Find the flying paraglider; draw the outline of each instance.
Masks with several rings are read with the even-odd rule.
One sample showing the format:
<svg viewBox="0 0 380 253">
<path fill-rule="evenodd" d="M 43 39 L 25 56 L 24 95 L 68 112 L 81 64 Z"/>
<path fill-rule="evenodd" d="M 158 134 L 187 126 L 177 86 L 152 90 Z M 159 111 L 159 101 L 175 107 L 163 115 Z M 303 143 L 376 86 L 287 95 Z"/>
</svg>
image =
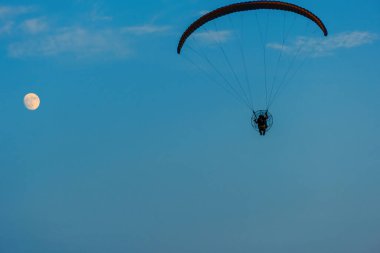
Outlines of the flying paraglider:
<svg viewBox="0 0 380 253">
<path fill-rule="evenodd" d="M 261 135 L 265 135 L 273 124 L 273 118 L 269 111 L 279 92 L 290 80 L 301 66 L 294 63 L 297 59 L 313 50 L 308 42 L 307 38 L 303 32 L 295 28 L 296 18 L 301 18 L 301 27 L 306 23 L 305 27 L 310 30 L 310 22 L 315 29 L 322 31 L 323 35 L 327 36 L 328 32 L 324 24 L 318 17 L 308 10 L 299 6 L 289 3 L 277 1 L 250 1 L 236 3 L 218 8 L 203 15 L 192 23 L 183 33 L 177 45 L 177 54 L 187 53 L 187 59 L 214 82 L 232 95 L 241 103 L 249 108 L 252 113 L 251 124 Z M 293 30 L 298 35 L 293 37 L 293 44 L 286 44 Z M 276 37 L 268 35 L 269 30 L 279 38 L 277 43 L 272 41 Z M 273 63 L 269 65 L 270 52 L 277 53 L 272 59 Z M 263 107 L 265 103 L 265 109 L 257 110 L 258 106 Z M 188 57 L 192 53 L 196 59 Z M 264 87 L 259 87 L 258 83 L 263 83 Z M 234 46 L 230 46 L 231 42 L 236 42 Z M 257 43 L 252 40 L 260 38 Z M 232 50 L 228 55 L 227 48 Z"/>
</svg>

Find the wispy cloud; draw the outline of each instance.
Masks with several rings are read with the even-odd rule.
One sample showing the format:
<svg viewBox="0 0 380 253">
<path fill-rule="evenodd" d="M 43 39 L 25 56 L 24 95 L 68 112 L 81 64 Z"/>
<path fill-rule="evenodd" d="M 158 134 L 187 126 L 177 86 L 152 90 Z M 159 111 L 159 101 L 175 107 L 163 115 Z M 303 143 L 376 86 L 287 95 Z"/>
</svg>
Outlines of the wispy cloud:
<svg viewBox="0 0 380 253">
<path fill-rule="evenodd" d="M 1 27 L 0 25 L 0 35 L 10 33 L 12 31 L 14 24 L 14 22 L 10 21 L 5 22 Z"/>
<path fill-rule="evenodd" d="M 339 49 L 348 49 L 358 47 L 364 45 L 370 44 L 374 42 L 379 39 L 379 35 L 369 32 L 357 31 L 352 32 L 346 32 L 324 38 L 318 38 L 299 37 L 292 43 L 287 45 L 283 45 L 279 43 L 268 43 L 266 47 L 276 50 L 281 50 L 285 52 L 290 54 L 299 53 L 307 54 L 313 56 L 320 56 L 331 55 L 335 51 Z"/>
<path fill-rule="evenodd" d="M 69 27 L 60 29 L 54 34 L 44 36 L 20 42 L 10 44 L 8 48 L 8 53 L 10 57 L 16 58 L 42 56 L 47 57 L 52 57 L 63 54 L 73 55 L 79 58 L 92 57 L 102 55 L 114 58 L 122 58 L 128 56 L 130 52 L 125 38 L 117 30 L 90 30 L 80 27 Z"/>
<path fill-rule="evenodd" d="M 210 12 L 209 10 L 201 10 L 201 12 L 200 10 L 198 14 L 202 16 Z"/>
<path fill-rule="evenodd" d="M 92 21 L 110 21 L 114 18 L 111 16 L 107 15 L 106 16 L 102 10 L 102 7 L 98 4 L 100 3 L 95 3 L 92 8 L 91 12 L 90 13 L 90 17 Z"/>
<path fill-rule="evenodd" d="M 35 7 L 31 6 L 8 6 L 0 5 L 0 19 L 12 17 L 28 13 L 35 11 Z"/>
<path fill-rule="evenodd" d="M 26 32 L 26 33 L 35 34 L 46 31 L 48 28 L 48 23 L 42 18 L 32 18 L 34 19 L 29 19 L 24 21 L 21 25 L 22 30 Z"/>
<path fill-rule="evenodd" d="M 145 25 L 133 26 L 125 27 L 121 30 L 126 33 L 131 33 L 135 34 L 140 35 L 159 33 L 163 33 L 168 31 L 172 28 L 169 26 L 167 26 L 163 25 L 163 26 L 148 24 L 143 24 Z"/>
<path fill-rule="evenodd" d="M 209 42 L 213 43 L 215 42 L 222 43 L 227 41 L 231 39 L 232 32 L 227 30 L 216 31 L 210 30 L 211 31 L 199 32 L 193 34 L 194 38 L 198 39 L 204 42 Z"/>
<path fill-rule="evenodd" d="M 48 16 L 43 15 L 35 16 L 39 13 L 31 13 L 39 10 L 34 6 L 6 6 L 0 4 L 0 36 L 4 38 L 7 37 L 11 38 L 6 46 L 8 56 L 14 58 L 39 57 L 62 57 L 87 58 L 115 59 L 128 57 L 136 50 L 132 50 L 131 43 L 135 42 L 140 38 L 135 35 L 161 35 L 169 31 L 172 27 L 165 25 L 155 25 L 151 22 L 145 24 L 134 26 L 116 27 L 108 22 L 102 22 L 102 28 L 95 28 L 92 24 L 88 26 L 88 17 L 92 21 L 108 21 L 113 20 L 111 16 L 105 15 L 101 7 L 97 4 L 92 5 L 91 11 L 84 15 L 84 25 L 69 25 L 61 26 L 51 23 Z M 29 15 L 25 16 L 20 15 L 30 13 L 35 14 L 34 17 Z"/>
</svg>

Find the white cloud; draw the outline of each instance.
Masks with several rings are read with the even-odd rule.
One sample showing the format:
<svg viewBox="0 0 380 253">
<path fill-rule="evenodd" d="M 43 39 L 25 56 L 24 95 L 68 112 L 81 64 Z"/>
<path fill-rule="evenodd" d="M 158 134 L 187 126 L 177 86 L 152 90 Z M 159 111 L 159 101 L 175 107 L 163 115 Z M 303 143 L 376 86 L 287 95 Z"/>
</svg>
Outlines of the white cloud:
<svg viewBox="0 0 380 253">
<path fill-rule="evenodd" d="M 91 31 L 80 27 L 70 27 L 59 29 L 56 34 L 42 36 L 42 37 L 20 42 L 9 44 L 8 51 L 9 56 L 15 58 L 41 56 L 48 57 L 52 57 L 63 54 L 73 55 L 79 58 L 92 57 L 102 55 L 115 58 L 122 58 L 128 56 L 130 52 L 125 39 L 118 31 L 114 30 Z"/>
<path fill-rule="evenodd" d="M 100 13 L 92 12 L 91 15 L 91 20 L 94 21 L 109 21 L 113 20 L 113 17 L 111 16 L 101 15 Z"/>
<path fill-rule="evenodd" d="M 328 49 L 346 48 L 350 48 L 357 47 L 362 45 L 369 44 L 373 42 L 378 39 L 378 35 L 373 33 L 368 32 L 364 32 L 354 31 L 356 32 L 346 33 L 342 33 L 337 35 L 330 38 L 326 41 L 323 41 L 323 46 Z"/>
<path fill-rule="evenodd" d="M 156 33 L 160 33 L 167 32 L 172 27 L 168 26 L 160 26 L 148 24 L 144 24 L 146 25 L 134 26 L 125 27 L 121 30 L 124 32 L 129 33 L 133 33 L 139 35 L 151 34 Z"/>
<path fill-rule="evenodd" d="M 218 31 L 214 31 L 210 30 L 210 31 L 201 32 L 197 32 L 193 34 L 193 37 L 200 40 L 204 42 L 209 42 L 213 43 L 215 42 L 222 43 L 227 41 L 231 38 L 232 32 L 227 30 Z"/>
<path fill-rule="evenodd" d="M 29 13 L 34 11 L 35 9 L 34 7 L 30 6 L 1 6 L 0 4 L 0 18 L 6 18 L 23 14 Z"/>
<path fill-rule="evenodd" d="M 138 26 L 115 27 L 103 28 L 92 28 L 85 26 L 81 26 L 51 27 L 46 18 L 42 17 L 20 18 L 16 19 L 14 15 L 30 12 L 36 10 L 31 7 L 8 7 L 0 5 L 0 17 L 7 17 L 0 26 L 0 35 L 8 33 L 12 35 L 14 39 L 7 46 L 7 52 L 8 56 L 14 58 L 37 57 L 51 57 L 66 56 L 78 58 L 95 58 L 101 56 L 102 59 L 110 59 L 125 58 L 130 56 L 132 52 L 129 42 L 135 41 L 137 37 L 132 35 L 142 35 L 149 34 L 160 35 L 170 30 L 171 26 L 162 26 L 150 24 L 146 24 Z M 112 17 L 104 15 L 98 6 L 94 5 L 90 14 L 91 21 L 102 21 L 111 20 Z"/>
<path fill-rule="evenodd" d="M 24 31 L 28 33 L 35 34 L 45 31 L 48 29 L 48 24 L 41 18 L 32 18 L 34 19 L 29 19 L 24 21 L 21 26 L 21 27 Z"/>
<path fill-rule="evenodd" d="M 289 52 L 287 53 L 291 52 L 291 48 L 292 49 L 290 46 L 282 45 L 284 44 L 274 43 L 268 43 L 267 46 L 268 47 L 272 49 L 278 50 L 280 51 Z"/>
<path fill-rule="evenodd" d="M 90 13 L 90 17 L 92 21 L 110 21 L 114 18 L 111 16 L 109 16 L 104 14 L 102 6 L 98 3 L 94 3 L 94 4 Z"/>
<path fill-rule="evenodd" d="M 210 12 L 211 11 L 205 10 L 201 10 L 200 12 L 199 10 L 199 15 L 203 16 L 204 15 Z"/>
<path fill-rule="evenodd" d="M 379 39 L 379 37 L 377 34 L 368 32 L 355 31 L 353 32 L 348 32 L 342 33 L 324 38 L 318 38 L 299 37 L 292 43 L 288 45 L 283 45 L 279 43 L 268 43 L 267 47 L 277 50 L 281 50 L 287 53 L 300 53 L 308 54 L 314 56 L 319 56 L 330 55 L 336 50 L 344 48 L 347 49 L 358 47 L 363 45 L 370 44 Z"/>
<path fill-rule="evenodd" d="M 6 22 L 1 26 L 0 27 L 0 35 L 10 33 L 12 31 L 14 24 L 13 22 L 9 21 L 7 22 Z"/>
</svg>

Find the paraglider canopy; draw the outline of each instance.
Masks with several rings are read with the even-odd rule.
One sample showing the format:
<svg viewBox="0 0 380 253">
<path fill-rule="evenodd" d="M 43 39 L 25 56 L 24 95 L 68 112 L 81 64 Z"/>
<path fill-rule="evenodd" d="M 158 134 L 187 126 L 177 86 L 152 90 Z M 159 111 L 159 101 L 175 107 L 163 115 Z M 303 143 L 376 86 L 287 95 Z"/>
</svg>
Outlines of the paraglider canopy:
<svg viewBox="0 0 380 253">
<path fill-rule="evenodd" d="M 292 12 L 303 16 L 311 20 L 319 26 L 325 36 L 327 36 L 328 32 L 325 26 L 321 20 L 315 15 L 311 12 L 306 9 L 296 5 L 289 3 L 277 1 L 249 1 L 229 5 L 216 9 L 204 15 L 190 25 L 186 31 L 182 35 L 177 47 L 177 53 L 180 54 L 183 46 L 188 37 L 195 31 L 200 27 L 210 21 L 232 13 L 246 11 L 263 9 L 267 9 L 280 10 Z"/>
</svg>

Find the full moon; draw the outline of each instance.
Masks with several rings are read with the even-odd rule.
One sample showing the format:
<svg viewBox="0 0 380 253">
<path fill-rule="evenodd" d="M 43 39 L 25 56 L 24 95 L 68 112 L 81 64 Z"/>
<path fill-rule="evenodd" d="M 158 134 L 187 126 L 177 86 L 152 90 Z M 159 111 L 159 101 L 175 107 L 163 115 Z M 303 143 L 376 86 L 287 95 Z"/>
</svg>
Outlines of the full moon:
<svg viewBox="0 0 380 253">
<path fill-rule="evenodd" d="M 29 110 L 34 110 L 38 109 L 38 108 L 40 104 L 40 100 L 38 96 L 36 94 L 32 93 L 29 93 L 25 95 L 24 99 L 24 103 L 25 107 Z"/>
</svg>

